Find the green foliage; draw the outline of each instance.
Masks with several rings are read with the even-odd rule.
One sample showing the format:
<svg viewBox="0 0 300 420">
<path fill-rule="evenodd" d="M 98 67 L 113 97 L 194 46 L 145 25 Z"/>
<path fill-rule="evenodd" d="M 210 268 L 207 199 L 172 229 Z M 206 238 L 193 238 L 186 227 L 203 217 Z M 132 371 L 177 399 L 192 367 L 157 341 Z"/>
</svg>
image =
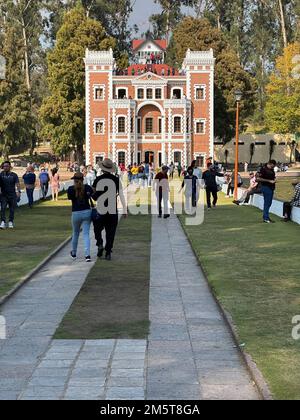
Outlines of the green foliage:
<svg viewBox="0 0 300 420">
<path fill-rule="evenodd" d="M 57 38 L 55 46 L 49 53 L 47 58 L 48 62 L 48 81 L 51 94 L 44 101 L 40 111 L 42 127 L 41 133 L 43 138 L 51 140 L 54 151 L 59 155 L 63 155 L 71 151 L 71 145 L 76 146 L 80 157 L 82 157 L 83 147 L 85 140 L 85 70 L 83 58 L 85 54 L 85 49 L 96 50 L 105 50 L 115 47 L 115 40 L 107 36 L 103 27 L 101 24 L 87 17 L 83 8 L 79 6 L 69 12 L 65 15 L 63 24 L 57 34 Z"/>
<path fill-rule="evenodd" d="M 216 57 L 215 80 L 215 136 L 221 139 L 225 142 L 230 141 L 234 135 L 235 129 L 235 112 L 236 108 L 234 91 L 238 88 L 242 90 L 243 94 L 243 99 L 241 103 L 241 129 L 246 118 L 253 113 L 255 105 L 255 98 L 256 84 L 254 79 L 243 69 L 235 52 L 230 46 L 222 33 L 216 28 L 212 27 L 207 19 L 198 19 L 189 17 L 184 19 L 176 28 L 174 32 L 174 42 L 172 48 L 175 53 L 176 61 L 181 64 L 188 48 L 195 51 L 200 50 L 205 51 L 212 48 Z"/>
<path fill-rule="evenodd" d="M 284 134 L 295 133 L 300 131 L 300 74 L 297 73 L 297 63 L 293 61 L 295 57 L 300 54 L 300 43 L 295 43 L 290 45 L 284 50 L 284 54 L 277 59 L 275 72 L 270 76 L 270 82 L 267 87 L 266 121 L 270 130 L 277 133 Z"/>
</svg>

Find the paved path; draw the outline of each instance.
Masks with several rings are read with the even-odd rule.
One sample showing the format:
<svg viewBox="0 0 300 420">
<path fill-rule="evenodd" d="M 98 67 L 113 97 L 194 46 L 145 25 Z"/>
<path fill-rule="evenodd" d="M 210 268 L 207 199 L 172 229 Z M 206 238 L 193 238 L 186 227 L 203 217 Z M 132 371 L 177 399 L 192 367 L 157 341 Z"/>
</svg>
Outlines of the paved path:
<svg viewBox="0 0 300 420">
<path fill-rule="evenodd" d="M 204 278 L 176 216 L 166 221 L 153 216 L 151 265 L 150 315 L 152 324 L 149 340 L 52 340 L 53 334 L 81 288 L 91 267 L 82 260 L 73 263 L 69 257 L 69 245 L 64 249 L 5 304 L 0 310 L 0 314 L 5 316 L 8 328 L 8 339 L 0 342 L 0 400 L 9 399 L 72 399 L 123 400 L 148 399 L 258 399 L 257 395 L 221 315 L 205 282 Z"/>
<path fill-rule="evenodd" d="M 167 222 L 153 216 L 152 234 L 150 313 L 152 323 L 149 341 L 147 380 L 147 399 L 258 399 L 258 395 L 236 348 L 227 326 L 212 296 L 205 279 L 177 217 L 173 216 Z"/>
</svg>

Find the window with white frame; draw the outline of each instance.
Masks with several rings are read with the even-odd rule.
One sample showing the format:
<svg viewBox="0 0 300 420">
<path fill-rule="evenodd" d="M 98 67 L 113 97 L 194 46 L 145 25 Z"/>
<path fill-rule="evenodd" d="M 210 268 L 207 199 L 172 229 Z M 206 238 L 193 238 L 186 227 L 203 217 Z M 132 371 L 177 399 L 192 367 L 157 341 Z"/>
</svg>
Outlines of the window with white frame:
<svg viewBox="0 0 300 420">
<path fill-rule="evenodd" d="M 155 99 L 159 100 L 162 99 L 162 89 L 160 88 L 156 88 L 155 91 Z"/>
<path fill-rule="evenodd" d="M 160 116 L 158 119 L 158 133 L 161 134 L 162 132 L 162 119 Z"/>
<path fill-rule="evenodd" d="M 142 120 L 141 117 L 138 117 L 137 122 L 137 133 L 140 134 L 141 134 L 141 124 Z"/>
<path fill-rule="evenodd" d="M 104 124 L 104 120 L 102 119 L 97 119 L 99 120 L 94 120 L 94 134 L 97 135 L 103 135 L 104 133 L 105 128 Z"/>
<path fill-rule="evenodd" d="M 151 89 L 147 89 L 147 99 L 153 99 L 153 90 Z"/>
<path fill-rule="evenodd" d="M 205 134 L 206 130 L 206 120 L 204 119 L 199 119 L 195 121 L 195 133 L 198 134 Z"/>
<path fill-rule="evenodd" d="M 205 100 L 206 98 L 206 86 L 204 85 L 195 85 L 195 100 Z"/>
<path fill-rule="evenodd" d="M 174 119 L 174 133 L 181 133 L 182 131 L 182 117 L 180 116 L 175 116 Z"/>
<path fill-rule="evenodd" d="M 120 99 L 124 99 L 128 98 L 128 92 L 127 88 L 117 88 L 117 98 Z"/>
<path fill-rule="evenodd" d="M 149 134 L 153 133 L 153 118 L 146 118 L 145 123 L 145 131 L 148 135 Z"/>
<path fill-rule="evenodd" d="M 171 95 L 171 99 L 182 99 L 183 93 L 183 92 L 182 88 L 172 88 Z"/>
<path fill-rule="evenodd" d="M 101 85 L 96 85 L 98 86 L 94 86 L 94 100 L 96 101 L 100 101 L 104 100 L 105 91 L 105 87 Z"/>
<path fill-rule="evenodd" d="M 143 100 L 144 98 L 144 89 L 140 88 L 137 90 L 137 97 L 138 99 Z"/>
<path fill-rule="evenodd" d="M 119 118 L 118 116 L 118 132 L 119 134 L 123 134 L 126 133 L 126 118 L 124 116 L 120 116 Z"/>
</svg>

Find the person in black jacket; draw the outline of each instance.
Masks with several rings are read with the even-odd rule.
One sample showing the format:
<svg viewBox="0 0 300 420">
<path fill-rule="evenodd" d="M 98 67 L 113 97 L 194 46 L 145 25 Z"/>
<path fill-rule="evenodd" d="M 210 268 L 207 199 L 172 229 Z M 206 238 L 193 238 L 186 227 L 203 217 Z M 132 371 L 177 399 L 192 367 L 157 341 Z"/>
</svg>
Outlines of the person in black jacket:
<svg viewBox="0 0 300 420">
<path fill-rule="evenodd" d="M 213 197 L 213 207 L 216 207 L 218 199 L 218 187 L 216 179 L 216 177 L 224 177 L 224 174 L 218 172 L 215 168 L 212 163 L 208 163 L 207 167 L 207 171 L 203 173 L 202 179 L 204 180 L 206 188 L 207 204 L 208 209 L 210 210 L 212 206 L 211 205 L 211 194 Z"/>
<path fill-rule="evenodd" d="M 101 176 L 97 177 L 93 185 L 94 193 L 93 198 L 97 203 L 97 208 L 98 216 L 97 220 L 94 220 L 94 229 L 98 250 L 98 257 L 101 258 L 104 252 L 103 240 L 102 235 L 102 231 L 105 230 L 106 234 L 106 244 L 105 248 L 106 254 L 106 260 L 110 261 L 119 219 L 118 210 L 118 197 L 119 195 L 123 208 L 123 214 L 126 218 L 127 210 L 122 184 L 118 176 L 115 175 L 116 167 L 110 159 L 106 159 L 98 165 L 103 173 Z"/>
</svg>

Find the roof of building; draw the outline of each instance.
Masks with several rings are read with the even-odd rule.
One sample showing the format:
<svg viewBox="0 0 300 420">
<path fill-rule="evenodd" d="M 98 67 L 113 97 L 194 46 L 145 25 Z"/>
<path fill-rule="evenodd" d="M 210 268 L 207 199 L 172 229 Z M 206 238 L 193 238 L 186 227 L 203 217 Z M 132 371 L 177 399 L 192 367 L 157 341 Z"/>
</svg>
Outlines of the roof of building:
<svg viewBox="0 0 300 420">
<path fill-rule="evenodd" d="M 137 75 L 143 71 L 146 72 L 150 72 L 155 73 L 159 75 L 162 75 L 162 70 L 164 70 L 166 76 L 168 75 L 168 71 L 169 71 L 171 77 L 173 74 L 173 70 L 174 72 L 174 76 L 178 76 L 179 74 L 178 70 L 175 67 L 174 69 L 168 65 L 164 64 L 149 64 L 145 65 L 139 64 L 134 64 L 136 65 L 132 65 L 128 68 L 127 73 L 128 75 L 132 75 L 134 69 L 135 75 Z"/>
<path fill-rule="evenodd" d="M 132 47 L 133 51 L 135 51 L 139 49 L 144 43 L 149 42 L 149 41 L 154 43 L 161 49 L 165 51 L 167 50 L 167 40 L 162 40 L 164 39 L 159 40 L 145 39 L 138 39 L 132 41 Z"/>
</svg>

